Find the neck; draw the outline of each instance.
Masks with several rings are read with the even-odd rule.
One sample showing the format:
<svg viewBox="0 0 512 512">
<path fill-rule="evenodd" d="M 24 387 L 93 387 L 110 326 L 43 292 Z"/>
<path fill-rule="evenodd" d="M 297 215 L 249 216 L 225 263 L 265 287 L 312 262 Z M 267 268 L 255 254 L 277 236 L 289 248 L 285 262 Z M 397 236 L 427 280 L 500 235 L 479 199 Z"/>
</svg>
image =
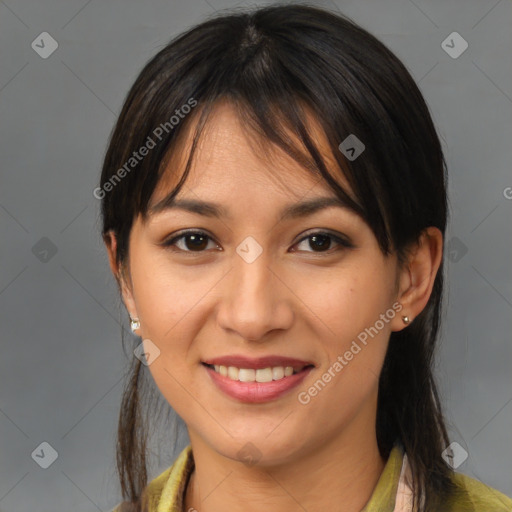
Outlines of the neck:
<svg viewBox="0 0 512 512">
<path fill-rule="evenodd" d="M 189 431 L 195 463 L 195 467 L 185 493 L 185 510 L 196 510 L 202 512 L 218 512 L 229 510 L 260 511 L 263 507 L 266 512 L 295 512 L 301 509 L 310 512 L 326 510 L 341 510 L 345 512 L 360 512 L 369 500 L 385 465 L 385 461 L 380 455 L 375 436 L 368 436 L 369 429 L 361 429 L 359 424 L 358 429 L 351 429 L 329 443 L 325 443 L 297 456 L 292 462 L 287 464 L 259 466 L 247 466 L 215 451 L 193 432 Z"/>
</svg>

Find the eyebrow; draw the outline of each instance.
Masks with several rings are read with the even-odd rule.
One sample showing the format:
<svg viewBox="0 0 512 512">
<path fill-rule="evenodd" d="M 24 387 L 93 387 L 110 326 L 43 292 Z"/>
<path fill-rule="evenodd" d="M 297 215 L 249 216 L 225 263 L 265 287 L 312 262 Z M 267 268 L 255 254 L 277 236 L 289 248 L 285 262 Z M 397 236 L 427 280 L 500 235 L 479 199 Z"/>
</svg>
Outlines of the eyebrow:
<svg viewBox="0 0 512 512">
<path fill-rule="evenodd" d="M 177 199 L 170 195 L 149 208 L 149 215 L 154 215 L 167 210 L 178 209 L 209 217 L 220 218 L 233 218 L 224 207 L 217 203 L 206 201 L 185 198 Z M 292 204 L 285 207 L 282 211 L 279 220 L 280 221 L 304 217 L 330 207 L 339 207 L 358 214 L 351 205 L 337 197 L 318 197 L 310 200 Z"/>
</svg>

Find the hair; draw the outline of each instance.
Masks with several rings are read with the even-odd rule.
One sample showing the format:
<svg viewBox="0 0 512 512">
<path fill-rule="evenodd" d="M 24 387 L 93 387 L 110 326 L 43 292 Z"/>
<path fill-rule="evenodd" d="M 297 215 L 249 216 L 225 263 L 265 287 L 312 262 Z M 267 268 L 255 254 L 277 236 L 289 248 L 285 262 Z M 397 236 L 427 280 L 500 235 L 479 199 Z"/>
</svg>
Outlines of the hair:
<svg viewBox="0 0 512 512">
<path fill-rule="evenodd" d="M 128 260 L 128 241 L 134 219 L 139 215 L 145 220 L 149 201 L 164 172 L 169 154 L 178 150 L 177 141 L 193 132 L 192 144 L 183 175 L 172 193 L 176 195 L 185 182 L 200 136 L 214 107 L 223 99 L 235 107 L 242 124 L 262 141 L 275 145 L 332 188 L 336 195 L 350 204 L 370 227 L 384 256 L 395 251 L 400 265 L 405 263 L 408 251 L 430 225 L 439 228 L 444 238 L 448 214 L 446 161 L 429 110 L 415 82 L 401 61 L 379 40 L 346 17 L 311 5 L 273 5 L 251 10 L 223 12 L 177 36 L 145 65 L 129 92 L 112 133 L 105 156 L 100 185 L 103 237 L 112 229 L 117 238 L 116 262 L 122 267 Z M 412 469 L 415 510 L 434 511 L 456 490 L 452 480 L 453 471 L 440 455 L 450 442 L 433 373 L 435 347 L 441 320 L 443 281 L 443 259 L 427 305 L 407 328 L 391 334 L 379 382 L 376 429 L 379 452 L 386 460 L 397 441 L 405 449 Z M 141 362 L 134 358 L 120 408 L 117 443 L 117 467 L 123 498 L 143 506 L 141 498 L 147 485 L 147 433 L 141 407 L 144 370 Z M 340 171 L 327 167 L 306 123 L 306 114 L 310 112 L 323 130 L 333 154 L 355 197 L 351 196 L 339 183 Z M 355 160 L 346 159 L 338 145 L 352 134 L 365 144 L 364 152 Z M 134 152 L 151 141 L 155 143 L 145 157 L 132 162 Z"/>
</svg>

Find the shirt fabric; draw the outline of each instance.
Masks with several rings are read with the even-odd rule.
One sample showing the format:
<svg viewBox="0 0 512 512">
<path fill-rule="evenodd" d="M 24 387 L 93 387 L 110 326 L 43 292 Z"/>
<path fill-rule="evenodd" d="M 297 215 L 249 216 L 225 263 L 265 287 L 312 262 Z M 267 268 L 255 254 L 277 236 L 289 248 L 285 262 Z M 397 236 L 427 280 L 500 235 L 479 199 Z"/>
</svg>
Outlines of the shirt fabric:
<svg viewBox="0 0 512 512">
<path fill-rule="evenodd" d="M 412 512 L 412 475 L 407 456 L 400 443 L 396 443 L 391 451 L 382 473 L 369 500 L 361 512 Z M 184 508 L 184 498 L 189 479 L 195 467 L 191 446 L 187 445 L 182 451 L 173 464 L 148 484 L 149 506 L 149 512 L 187 512 Z M 457 498 L 446 504 L 441 512 L 512 512 L 512 500 L 500 492 L 466 475 L 459 473 L 454 473 L 453 479 L 461 493 Z M 131 504 L 127 502 L 122 502 L 112 512 L 129 512 Z"/>
</svg>

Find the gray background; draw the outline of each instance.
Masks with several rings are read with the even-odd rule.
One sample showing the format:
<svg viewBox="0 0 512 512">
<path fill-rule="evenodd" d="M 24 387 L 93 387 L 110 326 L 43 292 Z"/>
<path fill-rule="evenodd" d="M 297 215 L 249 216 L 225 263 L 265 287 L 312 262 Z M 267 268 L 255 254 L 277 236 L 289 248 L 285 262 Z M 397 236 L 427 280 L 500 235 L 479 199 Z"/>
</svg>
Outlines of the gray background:
<svg viewBox="0 0 512 512">
<path fill-rule="evenodd" d="M 114 470 L 114 445 L 117 416 L 127 359 L 121 347 L 121 326 L 128 329 L 98 231 L 98 200 L 93 197 L 107 140 L 126 93 L 144 63 L 172 37 L 217 10 L 243 4 L 220 0 L 166 1 L 0 0 L 0 148 L 1 162 L 0 213 L 0 323 L 2 357 L 0 361 L 0 512 L 109 510 L 120 501 Z M 342 11 L 380 38 L 405 62 L 427 99 L 444 145 L 450 175 L 451 221 L 447 236 L 448 244 L 446 311 L 437 371 L 453 440 L 466 449 L 470 457 L 457 469 L 512 496 L 512 442 L 511 245 L 512 182 L 511 167 L 512 128 L 511 1 L 478 0 L 340 0 L 321 4 Z M 175 455 L 169 435 L 163 432 L 152 448 L 158 455 L 151 478 L 170 465 Z M 46 30 L 60 45 L 52 55 L 43 60 L 30 45 Z M 470 44 L 458 58 L 449 57 L 440 44 L 455 30 Z M 31 455 L 45 441 L 57 451 L 58 457 L 48 469 L 42 469 Z M 178 450 L 188 441 L 181 436 Z"/>
</svg>

